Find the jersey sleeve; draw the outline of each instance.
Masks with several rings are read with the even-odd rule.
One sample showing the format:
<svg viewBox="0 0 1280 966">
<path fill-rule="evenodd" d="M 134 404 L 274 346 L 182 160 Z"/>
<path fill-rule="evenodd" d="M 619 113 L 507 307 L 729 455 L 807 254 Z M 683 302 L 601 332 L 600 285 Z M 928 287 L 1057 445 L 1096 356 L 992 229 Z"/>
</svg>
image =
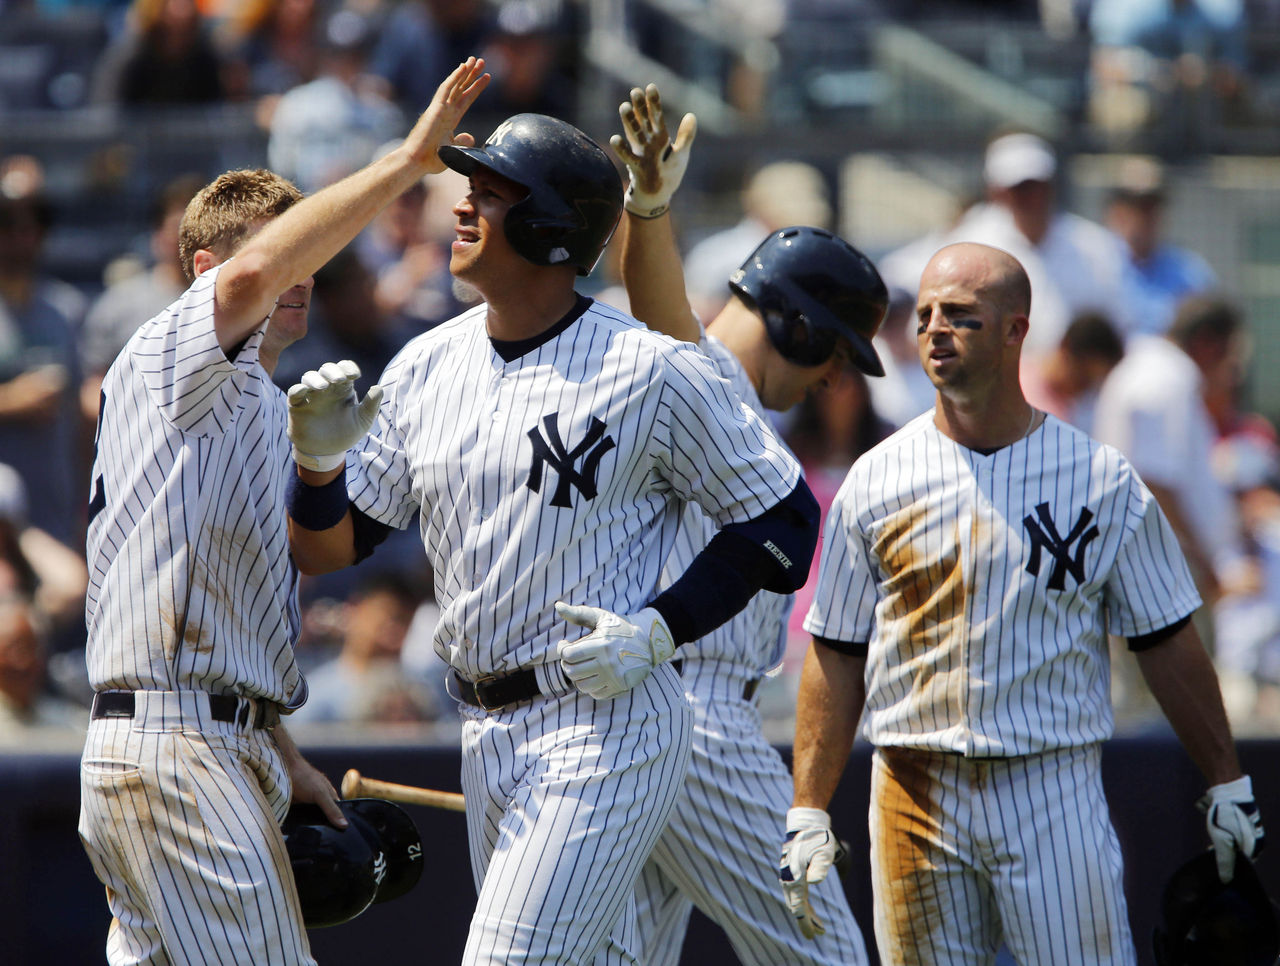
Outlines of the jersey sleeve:
<svg viewBox="0 0 1280 966">
<path fill-rule="evenodd" d="M 738 397 L 730 383 L 719 375 L 714 365 L 695 347 L 683 344 L 668 355 L 654 435 L 666 443 L 657 453 L 661 474 L 681 497 L 700 506 L 719 526 L 751 520 L 783 500 L 795 487 L 800 477 L 800 466 L 765 422 Z"/>
<path fill-rule="evenodd" d="M 1175 533 L 1151 492 L 1129 467 L 1128 472 L 1129 496 L 1124 540 L 1107 583 L 1106 605 L 1109 633 L 1127 637 L 1141 636 L 1159 630 L 1192 613 L 1200 606 L 1201 600 Z"/>
<path fill-rule="evenodd" d="M 378 522 L 397 529 L 407 529 L 419 511 L 419 504 L 413 493 L 406 443 L 397 421 L 398 377 L 406 369 L 398 360 L 389 365 L 380 382 L 384 389 L 384 395 L 377 418 L 369 434 L 349 454 L 347 466 L 347 487 L 352 504 L 364 514 Z"/>
<path fill-rule="evenodd" d="M 869 641 L 874 626 L 876 595 L 875 572 L 853 509 L 856 504 L 851 497 L 856 484 L 852 470 L 832 502 L 825 525 L 818 579 L 811 605 L 803 623 L 804 630 L 815 636 L 845 643 Z"/>
<path fill-rule="evenodd" d="M 219 344 L 214 324 L 215 288 L 218 266 L 200 275 L 182 297 L 162 313 L 146 323 L 128 350 L 150 398 L 166 420 L 182 431 L 200 436 L 218 436 L 230 429 L 242 395 L 250 385 L 257 384 L 248 371 L 257 363 L 262 327 L 253 333 L 231 361 Z"/>
</svg>

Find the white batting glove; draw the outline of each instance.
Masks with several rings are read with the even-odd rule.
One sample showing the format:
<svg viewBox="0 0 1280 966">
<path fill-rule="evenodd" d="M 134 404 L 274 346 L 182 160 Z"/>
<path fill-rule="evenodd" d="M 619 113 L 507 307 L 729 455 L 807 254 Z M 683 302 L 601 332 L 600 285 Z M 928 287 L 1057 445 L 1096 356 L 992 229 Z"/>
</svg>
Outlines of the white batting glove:
<svg viewBox="0 0 1280 966">
<path fill-rule="evenodd" d="M 1255 859 L 1265 846 L 1265 834 L 1253 792 L 1250 777 L 1246 775 L 1231 782 L 1211 786 L 1197 804 L 1206 814 L 1206 825 L 1215 854 L 1219 878 L 1225 884 L 1234 876 L 1235 856 L 1237 850 L 1250 860 Z"/>
<path fill-rule="evenodd" d="M 383 395 L 382 386 L 373 385 L 362 402 L 357 401 L 354 384 L 361 372 L 354 362 L 345 360 L 337 363 L 326 363 L 317 370 L 308 371 L 288 391 L 288 435 L 293 445 L 294 460 L 300 466 L 318 472 L 333 470 L 343 465 L 346 452 L 367 434 L 376 417 Z"/>
<path fill-rule="evenodd" d="M 675 644 L 667 624 L 655 608 L 646 608 L 633 615 L 621 615 L 596 607 L 570 605 L 556 601 L 556 613 L 569 623 L 590 629 L 591 633 L 575 641 L 561 641 L 557 647 L 562 669 L 578 690 L 598 700 L 613 698 L 633 688 L 644 680 L 656 666 L 667 660 L 674 654 Z"/>
<path fill-rule="evenodd" d="M 804 937 L 811 940 L 825 933 L 825 926 L 816 916 L 809 899 L 809 884 L 822 881 L 833 864 L 843 858 L 841 846 L 832 831 L 830 817 L 822 808 L 794 807 L 788 810 L 786 823 L 787 831 L 781 855 L 779 877 L 786 901 Z"/>
<path fill-rule="evenodd" d="M 686 113 L 680 123 L 675 142 L 671 143 L 664 119 L 660 96 L 656 85 L 650 83 L 646 89 L 632 88 L 629 101 L 620 104 L 619 111 L 626 136 L 613 135 L 610 140 L 611 147 L 629 170 L 629 184 L 624 198 L 627 211 L 643 218 L 656 218 L 667 211 L 669 204 L 683 177 L 689 161 L 688 150 L 696 134 L 697 122 L 694 114 Z"/>
</svg>

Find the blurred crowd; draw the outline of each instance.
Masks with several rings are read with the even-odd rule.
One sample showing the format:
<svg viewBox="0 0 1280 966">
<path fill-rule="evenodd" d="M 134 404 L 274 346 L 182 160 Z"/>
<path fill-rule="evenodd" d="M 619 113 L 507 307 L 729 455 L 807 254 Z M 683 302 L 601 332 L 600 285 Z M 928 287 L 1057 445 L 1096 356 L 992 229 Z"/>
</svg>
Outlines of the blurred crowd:
<svg viewBox="0 0 1280 966">
<path fill-rule="evenodd" d="M 1162 219 L 1172 190 L 1162 163 L 1146 154 L 1125 156 L 1099 222 L 1061 205 L 1062 161 L 1051 144 L 1027 131 L 996 132 L 972 165 L 982 176 L 984 195 L 949 215 L 946 226 L 891 251 L 870 251 L 890 288 L 891 305 L 877 340 L 887 375 L 872 380 L 852 371 L 777 422 L 825 510 L 853 460 L 934 402 L 915 349 L 914 297 L 921 270 L 938 246 L 963 239 L 1008 249 L 1026 266 L 1035 293 L 1022 382 L 1032 403 L 1118 447 L 1145 478 L 1179 533 L 1207 603 L 1200 616 L 1238 733 L 1274 733 L 1280 726 L 1280 435 L 1248 403 L 1252 321 L 1201 254 L 1168 241 Z M 262 162 L 314 192 L 394 145 L 450 64 L 483 51 L 496 82 L 484 95 L 495 117 L 527 110 L 574 117 L 576 4 L 559 0 L 351 0 L 341 5 L 301 0 L 96 0 L 111 35 L 95 70 L 92 98 L 132 106 L 250 100 L 268 138 Z M 217 171 L 192 171 L 155 187 L 147 231 L 114 257 L 90 291 L 49 275 L 44 257 L 53 215 L 42 159 L 17 153 L 0 159 L 0 744 L 24 744 L 34 728 L 83 733 L 88 697 L 83 664 L 86 494 L 102 375 L 134 329 L 185 290 L 176 244 L 187 200 Z M 409 532 L 358 568 L 303 582 L 304 628 L 298 654 L 311 684 L 311 699 L 296 718 L 300 728 L 375 724 L 381 729 L 457 723 L 432 642 L 437 613 L 420 538 Z M 446 174 L 403 194 L 315 277 L 309 336 L 283 354 L 275 379 L 285 389 L 304 371 L 334 359 L 353 359 L 372 383 L 404 341 L 474 304 L 475 296 L 448 273 L 453 206 L 464 185 Z M 1151 98 L 1176 96 L 1164 68 L 1187 72 L 1190 55 L 1202 58 L 1200 81 L 1233 98 L 1243 89 L 1238 0 L 1096 0 L 1092 3 L 1041 1 L 1044 23 L 1094 31 L 1098 90 L 1131 101 L 1126 123 L 1148 123 L 1123 84 Z M 827 175 L 801 160 L 745 161 L 737 217 L 683 240 L 690 298 L 705 320 L 729 297 L 728 275 L 770 230 L 796 223 L 836 229 L 843 221 Z M 791 643 L 780 674 L 762 691 L 762 711 L 787 742 L 794 680 L 808 638 L 800 629 L 813 579 L 793 609 Z M 1144 728 L 1153 718 L 1120 645 L 1113 672 L 1121 728 Z M 613 257 L 607 257 L 582 291 L 626 308 Z"/>
</svg>

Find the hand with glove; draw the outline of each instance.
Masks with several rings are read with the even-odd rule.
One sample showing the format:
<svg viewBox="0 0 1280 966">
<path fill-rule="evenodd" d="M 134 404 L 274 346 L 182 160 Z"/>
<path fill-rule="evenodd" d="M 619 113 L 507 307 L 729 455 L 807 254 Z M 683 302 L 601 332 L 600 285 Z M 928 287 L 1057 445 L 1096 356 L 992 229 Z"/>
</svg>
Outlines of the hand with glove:
<svg viewBox="0 0 1280 966">
<path fill-rule="evenodd" d="M 831 867 L 843 863 L 847 857 L 843 844 L 839 842 L 832 831 L 829 814 L 820 808 L 794 807 L 788 810 L 786 826 L 787 832 L 781 855 L 779 877 L 786 901 L 805 938 L 812 939 L 825 933 L 825 926 L 816 916 L 809 899 L 809 884 L 822 881 Z"/>
<path fill-rule="evenodd" d="M 611 147 L 629 170 L 629 183 L 625 197 L 625 206 L 628 212 L 643 218 L 656 218 L 666 212 L 671 198 L 679 186 L 688 164 L 689 156 L 688 150 L 696 134 L 696 117 L 691 113 L 685 114 L 679 125 L 675 142 L 671 142 L 664 120 L 660 96 L 656 85 L 650 83 L 646 89 L 632 88 L 629 101 L 620 105 L 619 112 L 626 136 L 613 135 L 610 140 Z"/>
<path fill-rule="evenodd" d="M 579 690 L 598 700 L 613 698 L 630 690 L 643 681 L 653 669 L 674 654 L 675 644 L 667 624 L 655 608 L 646 608 L 633 615 L 621 615 L 596 607 L 571 605 L 556 601 L 556 613 L 567 622 L 589 629 L 591 633 L 575 641 L 561 641 L 558 646 L 560 661 L 565 674 Z"/>
<path fill-rule="evenodd" d="M 372 385 L 363 401 L 357 401 L 354 384 L 361 372 L 354 362 L 345 360 L 337 363 L 326 363 L 317 370 L 308 371 L 288 391 L 288 435 L 293 445 L 294 460 L 301 467 L 318 472 L 328 472 L 344 465 L 346 452 L 366 435 L 374 422 L 383 396 L 382 386 Z"/>
<path fill-rule="evenodd" d="M 1237 850 L 1250 860 L 1255 859 L 1265 846 L 1265 834 L 1252 789 L 1251 778 L 1247 775 L 1233 781 L 1212 786 L 1197 804 L 1206 815 L 1206 825 L 1216 858 L 1219 877 L 1223 883 L 1229 882 L 1234 874 L 1235 854 Z"/>
</svg>

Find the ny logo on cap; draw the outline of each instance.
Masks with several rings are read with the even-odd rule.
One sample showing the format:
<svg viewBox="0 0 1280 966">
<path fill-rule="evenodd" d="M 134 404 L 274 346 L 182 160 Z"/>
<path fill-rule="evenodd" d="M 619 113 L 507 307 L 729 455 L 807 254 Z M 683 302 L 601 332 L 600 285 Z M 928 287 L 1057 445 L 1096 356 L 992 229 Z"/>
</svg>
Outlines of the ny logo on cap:
<svg viewBox="0 0 1280 966">
<path fill-rule="evenodd" d="M 1050 590 L 1064 590 L 1066 574 L 1070 573 L 1078 585 L 1084 581 L 1084 553 L 1087 546 L 1100 533 L 1096 526 L 1088 527 L 1094 516 L 1088 508 L 1082 507 L 1076 522 L 1065 538 L 1061 537 L 1049 512 L 1048 503 L 1042 503 L 1035 507 L 1039 522 L 1030 514 L 1024 517 L 1023 523 L 1031 543 L 1031 553 L 1025 571 L 1033 576 L 1039 575 L 1042 549 L 1047 550 L 1055 559 L 1048 586 Z M 1073 556 L 1071 548 L 1072 544 L 1076 544 Z"/>
<path fill-rule="evenodd" d="M 596 478 L 600 462 L 604 455 L 616 446 L 612 437 L 604 436 L 606 424 L 593 416 L 584 438 L 571 450 L 567 450 L 561 438 L 558 426 L 558 412 L 543 416 L 542 427 L 545 432 L 545 438 L 537 425 L 527 433 L 533 447 L 533 461 L 527 482 L 528 487 L 535 492 L 540 492 L 544 464 L 550 466 L 558 474 L 558 482 L 550 502 L 553 507 L 571 507 L 570 489 L 576 487 L 586 500 L 593 499 L 597 494 Z M 584 455 L 581 471 L 575 468 L 575 462 Z"/>
</svg>

